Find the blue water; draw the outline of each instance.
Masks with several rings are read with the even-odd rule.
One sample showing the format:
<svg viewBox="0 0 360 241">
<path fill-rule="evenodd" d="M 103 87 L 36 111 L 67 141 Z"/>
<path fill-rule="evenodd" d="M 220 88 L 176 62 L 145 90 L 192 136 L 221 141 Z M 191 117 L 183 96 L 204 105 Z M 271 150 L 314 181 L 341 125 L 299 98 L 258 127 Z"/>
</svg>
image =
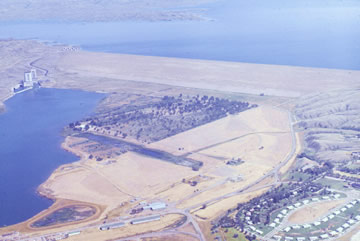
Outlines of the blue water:
<svg viewBox="0 0 360 241">
<path fill-rule="evenodd" d="M 7 109 L 5 113 L 0 114 L 0 226 L 14 224 L 25 220 L 33 216 L 51 205 L 52 201 L 41 197 L 36 194 L 36 190 L 39 185 L 46 180 L 51 173 L 60 165 L 78 160 L 78 158 L 72 154 L 61 149 L 60 145 L 63 140 L 61 133 L 62 128 L 71 122 L 78 120 L 91 113 L 97 104 L 105 95 L 75 90 L 48 89 L 42 88 L 41 89 L 33 90 L 18 94 L 5 102 Z"/>
<path fill-rule="evenodd" d="M 215 20 L 206 22 L 128 22 L 92 23 L 56 23 L 52 22 L 30 23 L 0 23 L 0 38 L 31 38 L 81 45 L 85 50 L 148 55 L 233 61 L 257 63 L 348 69 L 360 70 L 360 1 L 356 0 L 252 0 L 219 0 L 199 7 L 208 9 L 206 16 Z"/>
</svg>

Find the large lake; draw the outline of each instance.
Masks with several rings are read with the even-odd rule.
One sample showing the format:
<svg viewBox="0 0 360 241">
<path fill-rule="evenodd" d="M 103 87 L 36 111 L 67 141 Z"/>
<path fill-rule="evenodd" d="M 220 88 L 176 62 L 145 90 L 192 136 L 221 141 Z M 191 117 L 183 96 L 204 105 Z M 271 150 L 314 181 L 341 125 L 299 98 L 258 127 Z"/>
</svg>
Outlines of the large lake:
<svg viewBox="0 0 360 241">
<path fill-rule="evenodd" d="M 332 68 L 353 69 L 360 70 L 360 1 L 356 0 L 221 0 L 199 7 L 208 9 L 207 15 L 215 21 L 193 22 L 130 22 L 86 23 L 0 23 L 0 38 L 32 38 L 79 45 L 88 50 L 122 53 L 219 60 L 258 63 Z"/>
<path fill-rule="evenodd" d="M 0 226 L 9 225 L 24 221 L 50 206 L 52 201 L 41 197 L 36 194 L 37 187 L 48 178 L 51 173 L 58 167 L 63 164 L 76 161 L 78 158 L 72 154 L 61 149 L 60 145 L 64 138 L 61 135 L 61 131 L 64 126 L 85 116 L 91 114 L 97 104 L 105 95 L 75 90 L 48 89 L 42 88 L 35 90 L 27 91 L 16 95 L 5 102 L 7 109 L 5 113 L 0 114 Z"/>
</svg>

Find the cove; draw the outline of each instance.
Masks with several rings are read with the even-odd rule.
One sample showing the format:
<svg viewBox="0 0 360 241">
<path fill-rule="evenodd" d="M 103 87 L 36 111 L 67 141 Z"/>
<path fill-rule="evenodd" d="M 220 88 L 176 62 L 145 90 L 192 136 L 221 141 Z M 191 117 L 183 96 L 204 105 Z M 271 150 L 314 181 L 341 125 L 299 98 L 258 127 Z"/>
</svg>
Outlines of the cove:
<svg viewBox="0 0 360 241">
<path fill-rule="evenodd" d="M 41 88 L 24 92 L 16 95 L 5 102 L 6 107 L 6 111 L 0 115 L 0 227 L 15 224 L 26 220 L 47 208 L 53 203 L 51 200 L 39 196 L 36 192 L 37 187 L 46 180 L 53 171 L 62 164 L 70 163 L 79 159 L 76 156 L 64 150 L 60 146 L 64 138 L 61 134 L 63 127 L 68 124 L 89 115 L 93 112 L 96 105 L 106 95 L 102 94 L 75 90 Z"/>
</svg>

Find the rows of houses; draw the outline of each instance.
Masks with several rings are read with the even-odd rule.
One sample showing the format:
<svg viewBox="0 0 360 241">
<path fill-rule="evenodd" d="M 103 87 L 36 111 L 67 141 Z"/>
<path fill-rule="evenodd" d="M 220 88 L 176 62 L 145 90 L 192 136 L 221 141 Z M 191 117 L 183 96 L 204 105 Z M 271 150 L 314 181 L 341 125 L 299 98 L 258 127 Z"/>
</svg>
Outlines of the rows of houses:
<svg viewBox="0 0 360 241">
<path fill-rule="evenodd" d="M 320 225 L 329 221 L 342 213 L 347 211 L 348 209 L 353 208 L 356 204 L 360 203 L 360 199 L 355 199 L 357 200 L 353 200 L 340 208 L 332 212 L 332 213 L 321 219 L 312 223 L 308 224 L 289 226 L 283 229 L 283 231 L 287 233 L 293 230 L 308 229 L 314 227 L 320 226 Z M 309 240 L 312 241 L 331 238 L 331 237 L 335 237 L 344 233 L 347 229 L 356 224 L 360 222 L 360 215 L 358 215 L 353 218 L 354 219 L 344 220 L 346 222 L 344 223 L 336 229 L 328 231 L 328 233 L 325 233 L 318 236 L 308 237 Z M 284 240 L 292 240 L 301 241 L 308 240 L 304 237 L 292 237 L 286 236 L 285 235 Z M 282 240 L 282 236 L 276 235 L 275 234 L 272 238 L 275 240 Z"/>
</svg>

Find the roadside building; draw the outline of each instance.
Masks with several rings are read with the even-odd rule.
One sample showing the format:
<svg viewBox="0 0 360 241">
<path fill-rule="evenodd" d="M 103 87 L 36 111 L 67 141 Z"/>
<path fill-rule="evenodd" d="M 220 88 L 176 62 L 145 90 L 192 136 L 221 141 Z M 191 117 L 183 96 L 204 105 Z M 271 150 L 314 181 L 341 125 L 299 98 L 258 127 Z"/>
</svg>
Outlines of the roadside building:
<svg viewBox="0 0 360 241">
<path fill-rule="evenodd" d="M 330 198 L 329 196 L 323 196 L 322 199 L 327 200 L 331 199 Z"/>
<path fill-rule="evenodd" d="M 330 219 L 332 219 L 336 216 L 332 214 L 327 217 Z"/>
<path fill-rule="evenodd" d="M 130 223 L 134 225 L 144 223 L 155 221 L 161 220 L 160 219 L 160 215 L 155 215 L 157 216 L 151 216 L 143 218 L 136 219 L 130 222 Z"/>
<path fill-rule="evenodd" d="M 289 232 L 292 228 L 291 227 L 288 227 L 284 228 L 285 233 L 286 232 Z"/>
<path fill-rule="evenodd" d="M 327 222 L 329 219 L 326 217 L 321 220 L 323 222 Z"/>
<path fill-rule="evenodd" d="M 299 237 L 298 236 L 297 241 L 305 241 L 307 239 L 304 237 Z"/>
<path fill-rule="evenodd" d="M 292 237 L 285 237 L 285 240 L 294 240 L 294 238 Z"/>
<path fill-rule="evenodd" d="M 340 227 L 335 230 L 339 233 L 342 233 L 344 230 L 344 228 L 342 227 Z"/>
<path fill-rule="evenodd" d="M 344 207 L 340 209 L 341 212 L 345 212 L 347 209 L 348 208 Z"/>
<path fill-rule="evenodd" d="M 334 215 L 338 215 L 342 212 L 338 210 L 337 210 L 335 212 L 334 210 Z"/>
<path fill-rule="evenodd" d="M 339 194 L 335 194 L 334 197 L 335 198 L 337 199 L 341 197 L 341 195 Z"/>
<path fill-rule="evenodd" d="M 292 210 L 294 209 L 294 206 L 291 205 L 287 207 L 287 209 Z"/>
<path fill-rule="evenodd" d="M 305 205 L 309 203 L 311 201 L 307 200 L 303 200 L 303 204 Z"/>
<path fill-rule="evenodd" d="M 315 223 L 314 221 L 314 226 L 318 226 L 322 223 L 318 221 L 317 221 Z"/>
<path fill-rule="evenodd" d="M 348 222 L 348 224 L 350 224 L 351 225 L 356 223 L 356 221 L 352 219 L 351 218 Z"/>
<path fill-rule="evenodd" d="M 329 235 L 327 234 L 324 234 L 320 235 L 320 238 L 324 239 L 328 239 L 329 237 Z"/>
<path fill-rule="evenodd" d="M 347 204 L 346 207 L 348 208 L 352 208 L 354 206 L 351 204 Z"/>
<path fill-rule="evenodd" d="M 360 221 L 360 215 L 358 215 L 354 218 L 359 221 Z"/>
<path fill-rule="evenodd" d="M 304 223 L 303 228 L 307 229 L 305 228 L 310 228 L 312 226 L 309 224 L 305 224 Z"/>
<path fill-rule="evenodd" d="M 277 218 L 273 221 L 276 223 L 280 223 L 280 219 L 278 218 Z"/>
<path fill-rule="evenodd" d="M 301 206 L 301 203 L 297 202 L 299 203 L 295 203 L 294 206 L 298 208 L 299 207 Z"/>
<path fill-rule="evenodd" d="M 108 230 L 118 228 L 125 226 L 125 223 L 123 222 L 117 222 L 119 223 L 115 223 L 103 225 L 98 228 L 103 231 L 105 230 Z"/>
<path fill-rule="evenodd" d="M 295 225 L 291 227 L 294 229 L 300 229 L 302 227 L 299 225 Z"/>
<path fill-rule="evenodd" d="M 316 202 L 319 201 L 319 198 L 312 198 L 312 201 Z"/>
<path fill-rule="evenodd" d="M 271 223 L 269 226 L 273 228 L 277 227 L 276 226 L 276 224 L 275 223 Z"/>
<path fill-rule="evenodd" d="M 280 212 L 284 215 L 286 215 L 288 211 L 285 209 Z"/>
<path fill-rule="evenodd" d="M 74 231 L 67 233 L 67 235 L 65 236 L 70 237 L 75 236 L 80 234 L 82 232 L 80 231 Z"/>
<path fill-rule="evenodd" d="M 350 225 L 346 223 L 341 226 L 345 229 L 346 229 L 350 227 Z"/>
<path fill-rule="evenodd" d="M 309 236 L 310 241 L 314 241 L 319 240 L 319 238 L 315 236 L 311 236 L 310 238 Z"/>
<path fill-rule="evenodd" d="M 332 237 L 339 235 L 337 234 L 339 233 L 335 231 L 331 231 L 330 234 Z"/>
</svg>

